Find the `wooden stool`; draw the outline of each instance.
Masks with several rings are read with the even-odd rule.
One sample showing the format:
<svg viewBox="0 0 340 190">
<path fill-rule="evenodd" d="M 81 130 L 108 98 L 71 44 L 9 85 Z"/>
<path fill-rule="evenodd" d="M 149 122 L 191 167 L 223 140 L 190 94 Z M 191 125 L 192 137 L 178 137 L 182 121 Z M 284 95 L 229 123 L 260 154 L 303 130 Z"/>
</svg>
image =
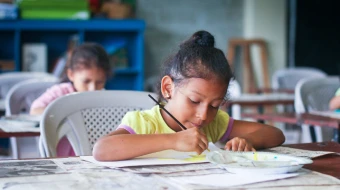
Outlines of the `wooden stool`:
<svg viewBox="0 0 340 190">
<path fill-rule="evenodd" d="M 251 45 L 257 45 L 260 47 L 261 55 L 262 72 L 264 84 L 264 88 L 268 88 L 270 87 L 270 83 L 268 74 L 267 55 L 266 46 L 266 42 L 262 39 L 249 39 L 235 38 L 231 38 L 229 41 L 228 47 L 227 58 L 233 70 L 234 68 L 234 61 L 236 49 L 239 45 L 243 50 L 243 60 L 245 71 L 244 73 L 243 71 L 243 92 L 249 92 L 257 88 L 255 81 L 254 71 L 253 66 L 251 61 L 250 50 Z"/>
</svg>

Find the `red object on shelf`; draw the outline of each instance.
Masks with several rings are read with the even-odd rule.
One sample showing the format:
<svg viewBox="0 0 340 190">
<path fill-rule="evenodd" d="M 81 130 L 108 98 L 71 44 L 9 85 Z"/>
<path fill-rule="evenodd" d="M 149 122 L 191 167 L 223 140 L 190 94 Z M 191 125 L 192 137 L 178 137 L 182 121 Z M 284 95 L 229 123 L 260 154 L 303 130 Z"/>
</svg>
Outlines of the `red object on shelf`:
<svg viewBox="0 0 340 190">
<path fill-rule="evenodd" d="M 89 0 L 89 5 L 91 12 L 96 13 L 98 13 L 100 9 L 100 0 Z"/>
</svg>

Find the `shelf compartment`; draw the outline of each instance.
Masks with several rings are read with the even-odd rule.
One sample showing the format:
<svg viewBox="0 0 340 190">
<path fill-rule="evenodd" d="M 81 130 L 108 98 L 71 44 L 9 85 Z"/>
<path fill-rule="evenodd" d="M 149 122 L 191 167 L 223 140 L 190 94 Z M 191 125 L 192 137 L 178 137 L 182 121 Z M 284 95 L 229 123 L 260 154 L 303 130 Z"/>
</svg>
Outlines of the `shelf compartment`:
<svg viewBox="0 0 340 190">
<path fill-rule="evenodd" d="M 56 31 L 22 31 L 21 34 L 21 46 L 20 50 L 22 53 L 22 48 L 24 44 L 34 43 L 38 43 L 46 44 L 47 48 L 47 60 L 48 70 L 50 73 L 53 69 L 59 57 L 60 58 L 67 50 L 69 41 L 73 35 L 78 34 L 78 32 L 76 31 L 62 31 L 64 32 Z M 23 60 L 24 59 L 19 60 L 22 62 Z"/>
</svg>

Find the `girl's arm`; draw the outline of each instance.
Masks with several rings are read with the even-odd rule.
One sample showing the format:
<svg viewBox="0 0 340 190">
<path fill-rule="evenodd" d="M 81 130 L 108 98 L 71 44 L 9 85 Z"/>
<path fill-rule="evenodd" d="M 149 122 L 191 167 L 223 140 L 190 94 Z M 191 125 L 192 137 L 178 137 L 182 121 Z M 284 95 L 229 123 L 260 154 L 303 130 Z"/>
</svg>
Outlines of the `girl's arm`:
<svg viewBox="0 0 340 190">
<path fill-rule="evenodd" d="M 334 97 L 333 97 L 329 103 L 329 106 L 330 110 L 340 109 L 340 96 L 336 96 Z"/>
<path fill-rule="evenodd" d="M 240 151 L 251 151 L 255 149 L 260 149 L 278 146 L 282 144 L 286 140 L 281 130 L 275 127 L 255 122 L 251 122 L 238 120 L 235 120 L 233 126 L 230 136 L 231 140 L 227 142 L 225 147 L 227 150 Z"/>
<path fill-rule="evenodd" d="M 44 112 L 45 108 L 46 107 L 40 107 L 36 108 L 32 108 L 30 111 L 30 115 L 40 115 Z"/>
<path fill-rule="evenodd" d="M 192 151 L 196 152 L 200 155 L 208 146 L 208 141 L 206 137 L 198 128 L 192 128 L 187 130 L 175 133 L 169 134 L 149 134 L 147 135 L 131 134 L 124 129 L 119 129 L 115 131 L 110 134 L 99 139 L 94 146 L 93 151 L 93 155 L 96 160 L 103 161 L 123 160 L 128 159 L 159 151 L 170 149 L 181 151 Z"/>
</svg>

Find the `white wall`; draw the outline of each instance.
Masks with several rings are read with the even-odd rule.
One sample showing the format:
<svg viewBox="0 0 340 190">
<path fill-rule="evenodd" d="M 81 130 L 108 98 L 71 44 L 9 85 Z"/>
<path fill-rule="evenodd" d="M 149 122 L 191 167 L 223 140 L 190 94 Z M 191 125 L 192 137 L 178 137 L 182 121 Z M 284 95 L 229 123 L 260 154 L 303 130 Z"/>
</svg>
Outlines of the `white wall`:
<svg viewBox="0 0 340 190">
<path fill-rule="evenodd" d="M 190 37 L 190 35 L 199 30 L 206 30 L 213 34 L 215 38 L 217 47 L 226 53 L 228 40 L 230 37 L 239 36 L 243 31 L 243 0 L 137 0 L 137 18 L 144 19 L 146 23 L 145 38 L 145 73 L 146 79 L 153 75 L 157 75 L 160 65 L 167 56 L 174 52 L 180 43 Z"/>
<path fill-rule="evenodd" d="M 244 18 L 244 29 L 243 33 L 246 38 L 261 38 L 267 41 L 268 47 L 268 69 L 270 78 L 275 70 L 282 68 L 286 66 L 286 58 L 287 50 L 286 52 L 287 39 L 286 32 L 287 34 L 286 23 L 286 12 L 287 8 L 286 4 L 286 0 L 244 0 L 244 12 L 243 10 Z M 263 84 L 260 63 L 260 54 L 258 48 L 252 48 L 252 56 L 258 84 L 263 87 Z"/>
</svg>

